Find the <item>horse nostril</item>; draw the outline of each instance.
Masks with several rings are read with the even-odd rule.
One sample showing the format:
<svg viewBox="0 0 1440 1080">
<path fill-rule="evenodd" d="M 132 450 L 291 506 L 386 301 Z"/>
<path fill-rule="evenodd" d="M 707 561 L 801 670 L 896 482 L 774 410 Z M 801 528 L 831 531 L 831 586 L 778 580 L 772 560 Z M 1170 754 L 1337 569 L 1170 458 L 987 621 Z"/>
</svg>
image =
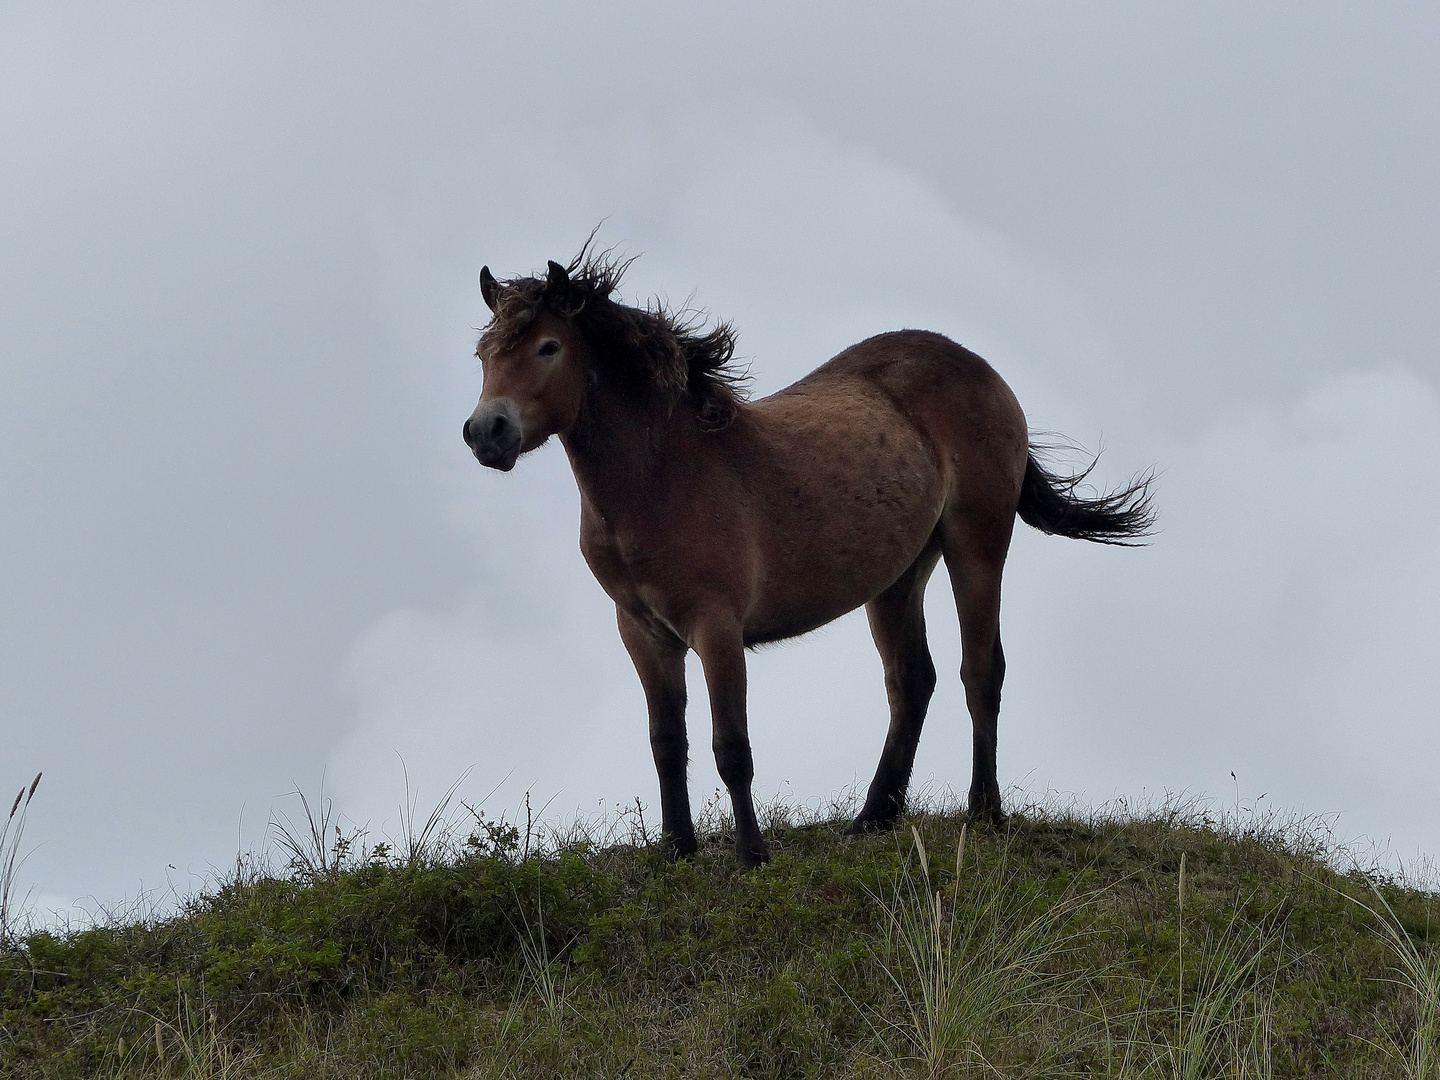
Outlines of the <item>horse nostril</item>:
<svg viewBox="0 0 1440 1080">
<path fill-rule="evenodd" d="M 462 426 L 462 436 L 466 445 L 473 445 L 473 439 L 471 431 L 471 422 L 468 417 Z"/>
<path fill-rule="evenodd" d="M 498 440 L 505 430 L 508 425 L 508 420 L 503 414 L 494 416 L 489 425 L 488 436 L 491 440 Z"/>
</svg>

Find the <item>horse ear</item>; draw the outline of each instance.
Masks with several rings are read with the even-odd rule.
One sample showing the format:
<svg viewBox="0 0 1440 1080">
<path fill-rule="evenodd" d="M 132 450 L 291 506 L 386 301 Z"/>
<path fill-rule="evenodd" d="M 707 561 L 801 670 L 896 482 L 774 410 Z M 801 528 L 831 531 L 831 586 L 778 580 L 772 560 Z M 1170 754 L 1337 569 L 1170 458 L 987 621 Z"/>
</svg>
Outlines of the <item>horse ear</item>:
<svg viewBox="0 0 1440 1080">
<path fill-rule="evenodd" d="M 497 310 L 498 296 L 498 284 L 487 266 L 482 266 L 480 273 L 480 285 L 483 300 L 493 313 Z"/>
<path fill-rule="evenodd" d="M 567 269 L 552 260 L 548 262 L 547 292 L 558 296 L 567 291 L 570 283 Z"/>
</svg>

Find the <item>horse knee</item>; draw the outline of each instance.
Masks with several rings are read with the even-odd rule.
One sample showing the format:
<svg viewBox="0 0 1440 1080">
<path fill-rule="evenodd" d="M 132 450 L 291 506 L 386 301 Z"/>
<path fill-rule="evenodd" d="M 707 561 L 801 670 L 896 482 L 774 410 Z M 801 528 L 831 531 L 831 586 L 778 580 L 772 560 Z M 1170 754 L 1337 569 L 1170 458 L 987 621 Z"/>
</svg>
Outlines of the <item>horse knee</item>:
<svg viewBox="0 0 1440 1080">
<path fill-rule="evenodd" d="M 728 790 L 748 790 L 753 778 L 753 759 L 748 739 L 724 738 L 717 738 L 714 743 L 714 751 L 718 774 Z"/>
<path fill-rule="evenodd" d="M 668 730 L 651 730 L 650 739 L 653 757 L 658 771 L 662 776 L 685 771 L 688 765 L 688 742 L 683 730 L 678 733 Z"/>
<path fill-rule="evenodd" d="M 962 663 L 961 670 L 961 680 L 966 693 L 967 701 L 973 708 L 977 706 L 989 712 L 994 712 L 999 710 L 1004 671 L 1004 663 L 1002 657 L 998 663 L 992 662 L 981 665 Z"/>
<path fill-rule="evenodd" d="M 887 693 L 891 700 L 902 702 L 907 709 L 924 711 L 928 706 L 937 684 L 937 672 L 928 651 L 918 656 L 907 658 L 906 662 L 887 672 L 885 681 Z"/>
<path fill-rule="evenodd" d="M 928 653 L 912 666 L 909 676 L 907 688 L 910 698 L 923 707 L 928 705 L 937 684 L 937 673 L 933 662 Z"/>
</svg>

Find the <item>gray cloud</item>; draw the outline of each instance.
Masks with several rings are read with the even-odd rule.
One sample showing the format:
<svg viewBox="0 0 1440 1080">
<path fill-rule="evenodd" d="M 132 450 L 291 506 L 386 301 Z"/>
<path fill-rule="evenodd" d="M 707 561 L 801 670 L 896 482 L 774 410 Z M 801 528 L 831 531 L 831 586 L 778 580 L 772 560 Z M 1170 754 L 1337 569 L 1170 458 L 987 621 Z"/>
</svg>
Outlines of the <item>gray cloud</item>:
<svg viewBox="0 0 1440 1080">
<path fill-rule="evenodd" d="M 476 271 L 520 272 L 569 253 L 601 217 L 603 238 L 640 253 L 628 293 L 694 300 L 737 323 L 761 393 L 785 384 L 851 341 L 901 324 L 937 328 L 980 350 L 1010 379 L 1035 425 L 1107 445 L 1105 479 L 1159 462 L 1164 532 L 1149 550 L 1115 553 L 1024 534 L 1007 577 L 1008 689 L 1000 765 L 1012 780 L 1094 796 L 1168 788 L 1224 792 L 1234 768 L 1251 794 L 1345 815 L 1341 831 L 1393 834 L 1398 850 L 1440 849 L 1425 762 L 1434 759 L 1436 481 L 1425 466 L 1440 440 L 1436 307 L 1435 15 L 1424 8 L 1184 11 L 1128 5 L 874 11 L 601 9 L 429 8 L 422 14 L 331 8 L 0 15 L 0 373 L 0 759 L 16 784 L 47 769 L 30 835 L 45 842 L 27 868 L 47 898 L 113 897 L 232 855 L 242 805 L 251 839 L 276 795 L 323 772 L 345 810 L 380 824 L 401 796 L 397 749 L 423 796 L 476 764 L 469 786 L 510 806 L 527 786 L 567 807 L 652 797 L 640 701 L 605 600 L 575 551 L 576 494 L 557 446 L 496 477 L 468 460 L 457 432 L 478 391 Z M 821 800 L 871 770 L 881 737 L 882 691 L 862 619 L 754 658 L 757 788 Z M 957 684 L 937 695 L 919 769 L 963 788 L 969 743 Z M 930 607 L 938 663 L 959 664 L 948 598 L 938 586 Z M 714 768 L 697 751 L 693 786 L 703 793 Z"/>
</svg>

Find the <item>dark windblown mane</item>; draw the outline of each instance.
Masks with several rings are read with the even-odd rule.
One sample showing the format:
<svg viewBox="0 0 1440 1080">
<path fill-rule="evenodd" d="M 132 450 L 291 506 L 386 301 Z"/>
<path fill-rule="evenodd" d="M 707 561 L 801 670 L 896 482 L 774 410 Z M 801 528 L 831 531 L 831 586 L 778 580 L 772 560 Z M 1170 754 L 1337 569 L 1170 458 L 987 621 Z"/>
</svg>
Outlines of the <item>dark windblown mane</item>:
<svg viewBox="0 0 1440 1080">
<path fill-rule="evenodd" d="M 637 394 L 657 393 L 671 407 L 686 400 L 705 427 L 718 430 L 729 424 L 743 395 L 744 374 L 734 366 L 735 335 L 729 323 L 721 322 L 706 330 L 703 316 L 684 310 L 672 313 L 656 300 L 643 309 L 623 305 L 612 298 L 633 259 L 622 259 L 609 252 L 591 253 L 588 242 L 566 268 L 568 279 L 557 287 L 546 277 L 518 277 L 499 283 L 493 320 L 481 337 L 481 348 L 491 343 L 502 348 L 516 344 L 525 334 L 542 308 L 569 320 L 585 336 L 602 374 L 624 389 Z"/>
</svg>

